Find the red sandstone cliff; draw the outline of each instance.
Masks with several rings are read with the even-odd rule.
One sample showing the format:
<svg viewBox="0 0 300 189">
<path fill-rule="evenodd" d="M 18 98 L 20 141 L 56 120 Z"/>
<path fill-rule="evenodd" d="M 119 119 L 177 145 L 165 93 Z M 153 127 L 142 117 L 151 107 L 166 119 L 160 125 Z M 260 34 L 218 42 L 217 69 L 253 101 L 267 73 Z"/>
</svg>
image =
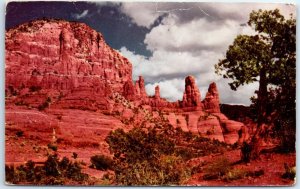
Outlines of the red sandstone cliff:
<svg viewBox="0 0 300 189">
<path fill-rule="evenodd" d="M 20 91 L 25 88 L 49 90 L 69 93 L 71 91 L 86 91 L 83 97 L 104 96 L 108 96 L 112 91 L 121 93 L 126 82 L 132 80 L 132 66 L 127 59 L 122 56 L 106 44 L 102 35 L 89 27 L 83 23 L 71 22 L 60 20 L 37 20 L 21 25 L 6 32 L 5 42 L 6 48 L 6 89 L 10 88 L 16 91 Z"/>
<path fill-rule="evenodd" d="M 28 107 L 39 108 L 45 103 L 53 109 L 70 109 L 91 110 L 95 111 L 102 110 L 114 111 L 119 108 L 125 113 L 132 115 L 129 105 L 131 101 L 135 107 L 144 107 L 151 111 L 164 110 L 172 113 L 167 118 L 173 126 L 180 122 L 183 129 L 198 133 L 210 133 L 208 137 L 232 143 L 236 141 L 237 132 L 241 127 L 240 123 L 230 121 L 220 113 L 219 98 L 216 83 L 211 83 L 205 98 L 202 102 L 200 92 L 193 76 L 186 77 L 182 101 L 170 102 L 160 96 L 160 87 L 155 87 L 155 96 L 148 96 L 145 89 L 145 82 L 142 76 L 134 83 L 132 79 L 132 66 L 130 62 L 106 44 L 102 35 L 84 24 L 80 23 L 49 19 L 35 21 L 21 25 L 6 32 L 6 82 L 5 86 L 7 97 L 6 102 L 10 103 L 28 105 Z M 124 96 L 123 103 L 118 102 L 114 103 L 112 98 L 119 95 Z M 178 112 L 175 116 L 174 112 Z"/>
</svg>

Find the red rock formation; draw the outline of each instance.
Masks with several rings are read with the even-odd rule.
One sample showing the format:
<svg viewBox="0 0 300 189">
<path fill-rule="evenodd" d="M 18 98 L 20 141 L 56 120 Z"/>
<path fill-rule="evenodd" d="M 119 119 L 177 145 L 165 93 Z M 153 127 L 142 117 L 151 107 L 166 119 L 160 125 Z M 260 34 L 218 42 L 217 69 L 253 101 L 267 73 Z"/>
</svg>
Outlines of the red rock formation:
<svg viewBox="0 0 300 189">
<path fill-rule="evenodd" d="M 47 104 L 50 108 L 65 111 L 62 109 L 89 110 L 96 111 L 105 109 L 109 112 L 123 108 L 124 116 L 130 118 L 133 113 L 129 106 L 147 107 L 147 111 L 157 110 L 171 112 L 168 118 L 170 122 L 192 132 L 198 133 L 209 134 L 209 137 L 230 143 L 236 142 L 238 138 L 237 132 L 241 127 L 240 123 L 229 120 L 220 113 L 218 92 L 215 82 L 210 85 L 205 99 L 201 103 L 201 96 L 193 75 L 185 78 L 185 89 L 182 101 L 170 102 L 160 96 L 160 86 L 155 86 L 155 94 L 152 98 L 146 94 L 144 79 L 141 75 L 134 85 L 132 78 L 132 66 L 129 61 L 107 45 L 101 34 L 84 24 L 59 20 L 38 20 L 29 23 L 23 24 L 6 32 L 6 91 L 15 98 L 7 98 L 6 101 L 13 105 L 17 102 L 28 104 L 31 108 L 35 108 L 42 104 L 51 97 Z M 120 99 L 115 104 L 113 100 L 115 95 L 119 95 Z M 219 114 L 214 116 L 204 116 L 206 112 Z M 201 116 L 211 118 L 202 120 Z M 140 113 L 136 116 L 144 117 Z"/>
<path fill-rule="evenodd" d="M 155 89 L 155 98 L 158 99 L 160 98 L 160 90 L 159 86 L 156 86 Z"/>
<path fill-rule="evenodd" d="M 140 78 L 136 81 L 135 85 L 136 91 L 137 96 L 143 97 L 147 97 L 147 94 L 145 89 L 144 78 L 141 76 L 138 77 Z"/>
<path fill-rule="evenodd" d="M 70 91 L 76 89 L 80 89 L 92 91 L 97 91 L 97 95 L 106 95 L 102 88 L 111 87 L 113 91 L 122 93 L 124 84 L 128 81 L 132 81 L 132 66 L 127 59 L 122 56 L 106 44 L 102 35 L 89 27 L 83 23 L 69 22 L 61 20 L 54 20 L 39 20 L 24 24 L 7 31 L 5 40 L 6 50 L 6 88 L 10 86 L 17 90 L 21 88 L 38 87 L 45 89 Z"/>
<path fill-rule="evenodd" d="M 124 85 L 123 90 L 123 94 L 126 98 L 130 100 L 134 100 L 136 96 L 136 92 L 137 94 L 135 87 L 132 82 L 133 81 L 127 81 Z"/>
<path fill-rule="evenodd" d="M 189 76 L 185 78 L 185 91 L 184 91 L 182 103 L 181 103 L 183 108 L 194 108 L 198 110 L 199 110 L 202 108 L 202 104 L 200 100 L 201 98 L 201 96 L 198 88 L 195 82 L 195 80 L 193 76 Z"/>
<path fill-rule="evenodd" d="M 203 101 L 204 108 L 207 112 L 216 113 L 220 112 L 219 99 L 219 95 L 215 81 L 209 85 L 208 91 L 204 100 Z"/>
</svg>

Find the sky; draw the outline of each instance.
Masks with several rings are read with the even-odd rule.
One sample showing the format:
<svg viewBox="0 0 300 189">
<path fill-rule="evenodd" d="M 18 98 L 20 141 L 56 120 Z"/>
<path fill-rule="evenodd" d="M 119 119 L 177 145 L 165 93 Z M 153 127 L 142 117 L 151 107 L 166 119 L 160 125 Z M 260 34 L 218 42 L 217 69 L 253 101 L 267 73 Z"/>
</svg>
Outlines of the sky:
<svg viewBox="0 0 300 189">
<path fill-rule="evenodd" d="M 254 35 L 255 31 L 246 24 L 251 11 L 260 9 L 269 10 L 278 8 L 285 17 L 289 18 L 290 13 L 296 14 L 296 7 L 290 4 L 270 3 L 222 3 L 192 2 L 188 3 L 176 2 L 169 3 L 163 2 L 156 3 L 151 2 L 138 3 L 134 2 L 19 2 L 7 3 L 5 28 L 7 29 L 31 20 L 41 18 L 58 18 L 73 21 L 83 22 L 104 35 L 106 42 L 113 48 L 117 50 L 124 56 L 128 58 L 133 65 L 133 79 L 136 80 L 140 74 L 145 78 L 147 95 L 153 95 L 155 86 L 160 85 L 161 96 L 171 101 L 181 100 L 184 89 L 184 78 L 189 75 L 193 75 L 200 90 L 202 99 L 205 97 L 210 82 L 216 82 L 220 95 L 220 103 L 249 105 L 251 97 L 258 88 L 258 82 L 239 87 L 237 91 L 232 91 L 228 84 L 232 80 L 227 80 L 215 74 L 214 66 L 219 60 L 224 58 L 228 46 L 232 44 L 236 36 L 240 34 Z"/>
</svg>

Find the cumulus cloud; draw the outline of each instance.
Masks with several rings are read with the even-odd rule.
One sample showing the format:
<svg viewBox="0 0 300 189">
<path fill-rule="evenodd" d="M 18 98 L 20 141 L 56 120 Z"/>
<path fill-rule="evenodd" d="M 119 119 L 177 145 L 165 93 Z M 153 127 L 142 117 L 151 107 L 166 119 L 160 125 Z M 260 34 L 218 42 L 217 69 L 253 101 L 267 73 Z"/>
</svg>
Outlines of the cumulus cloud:
<svg viewBox="0 0 300 189">
<path fill-rule="evenodd" d="M 148 58 L 144 56 L 135 54 L 124 47 L 120 48 L 120 52 L 132 62 L 133 66 L 133 78 L 137 79 L 139 75 L 145 76 L 145 82 L 152 82 L 169 79 L 181 77 L 183 78 L 188 75 L 196 75 L 209 72 L 209 73 L 213 72 L 213 64 L 210 63 L 218 61 L 218 57 L 216 53 L 211 51 L 202 51 L 199 55 L 195 56 L 189 52 L 176 52 L 160 50 L 154 51 L 152 57 Z"/>
<path fill-rule="evenodd" d="M 166 14 L 173 14 L 178 15 L 180 22 L 184 22 L 189 21 L 200 18 L 205 18 L 209 20 L 219 21 L 222 22 L 227 19 L 230 20 L 236 20 L 242 22 L 246 22 L 249 17 L 249 13 L 253 10 L 257 10 L 261 9 L 266 10 L 273 10 L 278 8 L 285 17 L 289 17 L 290 13 L 295 13 L 296 9 L 296 6 L 291 4 L 277 3 L 220 3 L 198 2 L 175 2 L 143 3 L 125 2 L 121 2 L 121 11 L 128 15 L 137 25 L 147 27 L 149 28 L 159 16 Z"/>
<path fill-rule="evenodd" d="M 124 2 L 121 7 L 121 11 L 130 17 L 134 23 L 135 23 L 139 26 L 141 26 L 149 28 L 159 16 L 160 16 L 164 13 L 158 12 L 156 10 L 157 3 L 150 3 L 152 2 L 144 3 Z"/>
<path fill-rule="evenodd" d="M 211 82 L 216 82 L 219 90 L 221 103 L 240 104 L 250 105 L 249 98 L 254 95 L 254 91 L 258 89 L 258 83 L 251 84 L 239 87 L 237 91 L 232 91 L 228 84 L 231 80 L 226 80 L 214 73 L 214 66 L 220 59 L 224 58 L 226 50 L 238 34 L 245 34 L 250 35 L 255 34 L 254 30 L 245 24 L 248 20 L 249 14 L 252 10 L 263 9 L 270 9 L 279 8 L 286 16 L 296 8 L 281 4 L 234 4 L 190 3 L 162 3 L 154 4 L 132 3 L 122 3 L 123 12 L 127 13 L 133 20 L 136 24 L 148 27 L 163 13 L 167 13 L 158 25 L 154 27 L 146 34 L 144 42 L 148 50 L 152 51 L 152 56 L 148 57 L 143 56 L 130 51 L 124 46 L 119 51 L 133 63 L 133 77 L 136 81 L 139 75 L 144 76 L 146 83 L 146 90 L 149 95 L 153 95 L 155 86 L 159 84 L 161 91 L 161 96 L 172 101 L 181 100 L 184 88 L 184 78 L 189 75 L 194 75 L 198 86 L 201 92 L 202 99 L 204 98 L 208 87 Z M 136 9 L 140 11 L 132 12 L 128 11 Z M 153 5 L 158 13 L 153 12 Z"/>
<path fill-rule="evenodd" d="M 80 14 L 73 14 L 73 16 L 74 18 L 79 19 L 86 17 L 88 14 L 89 10 L 85 10 Z"/>
<path fill-rule="evenodd" d="M 180 51 L 188 51 L 188 52 L 204 50 L 215 50 L 221 48 L 222 51 L 225 47 L 222 45 L 232 42 L 233 37 L 237 35 L 237 31 L 232 30 L 232 28 L 238 28 L 240 24 L 237 22 L 230 20 L 225 20 L 222 24 L 214 22 L 210 22 L 206 19 L 202 18 L 181 24 L 177 24 L 178 16 L 174 15 L 170 15 L 163 20 L 162 24 L 152 29 L 150 33 L 146 35 L 145 41 L 144 41 L 148 49 L 153 51 L 157 50 Z"/>
<path fill-rule="evenodd" d="M 155 87 L 158 86 L 160 87 L 160 91 L 161 97 L 168 99 L 169 101 L 173 101 L 181 100 L 183 95 L 184 87 L 184 79 L 178 78 L 173 78 L 175 79 L 166 80 L 154 83 L 150 83 L 145 86 L 147 94 L 150 95 L 154 95 L 155 91 Z"/>
</svg>

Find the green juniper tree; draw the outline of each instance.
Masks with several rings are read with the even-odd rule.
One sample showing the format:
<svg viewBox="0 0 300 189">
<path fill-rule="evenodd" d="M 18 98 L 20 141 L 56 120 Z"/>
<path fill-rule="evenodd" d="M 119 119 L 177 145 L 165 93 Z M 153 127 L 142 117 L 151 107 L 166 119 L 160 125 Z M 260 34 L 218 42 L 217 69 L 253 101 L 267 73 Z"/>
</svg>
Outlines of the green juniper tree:
<svg viewBox="0 0 300 189">
<path fill-rule="evenodd" d="M 257 92 L 257 97 L 255 106 L 257 107 L 257 129 L 250 143 L 251 147 L 251 158 L 253 159 L 258 157 L 260 151 L 259 146 L 261 139 L 265 137 L 267 129 L 270 124 L 270 116 L 273 123 L 276 119 L 282 130 L 287 130 L 295 136 L 295 94 L 296 84 L 295 80 L 296 74 L 296 21 L 291 14 L 290 19 L 285 19 L 280 13 L 278 9 L 274 10 L 266 11 L 261 10 L 257 11 L 252 11 L 248 23 L 249 26 L 253 27 L 257 34 L 252 36 L 246 35 L 238 35 L 235 39 L 232 45 L 230 45 L 226 53 L 226 57 L 220 61 L 215 65 L 216 73 L 233 80 L 230 84 L 231 89 L 235 90 L 241 85 L 257 82 L 259 83 L 259 88 Z M 275 92 L 268 86 L 272 86 L 276 88 L 276 97 L 271 103 L 268 97 L 271 92 Z M 273 104 L 272 111 L 267 111 L 268 104 Z M 291 145 L 296 145 L 292 141 Z"/>
</svg>

